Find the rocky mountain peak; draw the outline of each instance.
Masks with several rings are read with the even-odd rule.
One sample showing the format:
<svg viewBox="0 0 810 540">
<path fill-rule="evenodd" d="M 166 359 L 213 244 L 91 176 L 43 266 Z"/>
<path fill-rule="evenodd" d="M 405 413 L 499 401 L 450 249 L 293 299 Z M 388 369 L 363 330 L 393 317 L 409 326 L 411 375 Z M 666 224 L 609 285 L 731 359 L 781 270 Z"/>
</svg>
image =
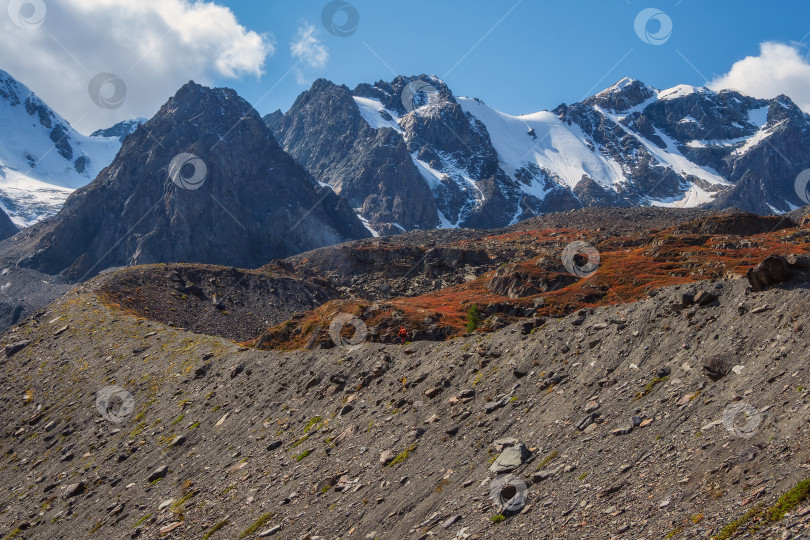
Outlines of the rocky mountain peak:
<svg viewBox="0 0 810 540">
<path fill-rule="evenodd" d="M 787 95 L 780 94 L 771 101 L 778 106 L 769 108 L 767 120 L 769 126 L 788 119 L 806 123 L 810 120 L 810 115 L 803 112 Z"/>
<path fill-rule="evenodd" d="M 656 95 L 656 91 L 651 87 L 638 80 L 628 77 L 624 77 L 612 86 L 590 98 L 584 101 L 588 105 L 597 105 L 613 111 L 625 111 L 643 103 L 649 99 Z"/>
<path fill-rule="evenodd" d="M 356 96 L 379 100 L 386 109 L 396 112 L 398 116 L 403 116 L 420 107 L 428 104 L 437 105 L 456 102 L 454 95 L 446 83 L 435 75 L 422 74 L 417 76 L 397 76 L 391 82 L 379 81 L 372 85 L 364 83 L 357 86 L 352 93 Z"/>
</svg>

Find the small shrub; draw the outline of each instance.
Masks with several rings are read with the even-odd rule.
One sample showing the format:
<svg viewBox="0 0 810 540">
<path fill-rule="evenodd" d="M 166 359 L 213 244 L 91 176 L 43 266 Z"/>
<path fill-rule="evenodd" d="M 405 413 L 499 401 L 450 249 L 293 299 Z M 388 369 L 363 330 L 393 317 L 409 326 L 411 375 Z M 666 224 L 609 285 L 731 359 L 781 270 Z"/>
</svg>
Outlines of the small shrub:
<svg viewBox="0 0 810 540">
<path fill-rule="evenodd" d="M 474 332 L 479 326 L 481 322 L 480 311 L 477 304 L 472 304 L 468 310 L 467 315 L 467 324 L 466 328 L 468 333 Z"/>
<path fill-rule="evenodd" d="M 491 522 L 496 524 L 505 521 L 506 517 L 502 514 L 497 514 L 493 516 L 490 519 Z"/>
</svg>

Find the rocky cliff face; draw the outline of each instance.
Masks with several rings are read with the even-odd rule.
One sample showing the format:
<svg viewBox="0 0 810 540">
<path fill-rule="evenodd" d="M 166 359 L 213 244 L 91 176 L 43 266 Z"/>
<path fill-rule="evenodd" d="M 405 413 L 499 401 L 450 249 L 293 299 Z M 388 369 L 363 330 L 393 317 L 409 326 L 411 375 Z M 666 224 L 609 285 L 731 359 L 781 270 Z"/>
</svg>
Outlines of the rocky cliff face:
<svg viewBox="0 0 810 540">
<path fill-rule="evenodd" d="M 179 261 L 220 263 L 232 266 L 257 267 L 274 258 L 346 240 L 369 236 L 345 199 L 318 184 L 280 148 L 255 110 L 231 89 L 208 89 L 192 82 L 182 87 L 152 119 L 126 138 L 116 159 L 89 185 L 72 194 L 58 215 L 29 229 L 14 244 L 21 257 L 18 265 L 51 274 L 62 273 L 78 281 L 111 266 Z"/>
<path fill-rule="evenodd" d="M 484 125 L 461 108 L 447 86 L 436 78 L 422 76 L 409 78 L 398 77 L 390 83 L 362 84 L 352 91 L 323 80 L 316 81 L 312 88 L 303 94 L 286 114 L 275 113 L 264 118 L 283 146 L 319 180 L 332 186 L 338 193 L 347 197 L 376 233 L 385 234 L 406 230 L 456 226 L 481 227 L 504 222 L 506 211 L 503 207 L 504 190 L 509 188 Z M 422 81 L 436 91 L 430 96 L 417 94 L 412 98 L 424 100 L 422 105 L 403 102 L 402 96 L 408 87 Z"/>
<path fill-rule="evenodd" d="M 372 128 L 363 117 L 348 88 L 321 79 L 299 97 L 287 115 L 266 118 L 282 146 L 321 182 L 329 185 L 339 194 L 347 198 L 362 217 L 368 221 L 376 232 L 390 234 L 415 228 L 432 228 L 439 225 L 436 206 L 430 192 L 412 160 L 405 142 L 399 133 L 392 127 Z"/>
<path fill-rule="evenodd" d="M 431 227 L 498 227 L 549 212 L 592 206 L 738 207 L 762 214 L 786 212 L 805 204 L 794 191 L 795 176 L 810 165 L 810 118 L 784 96 L 769 100 L 754 99 L 732 91 L 715 92 L 681 85 L 662 92 L 629 77 L 581 102 L 523 116 L 511 116 L 496 111 L 479 100 L 455 97 L 445 83 L 435 77 L 422 75 L 360 85 L 352 91 L 324 80 L 317 81 L 285 115 L 278 111 L 264 118 L 283 146 L 319 180 L 349 198 L 360 216 L 379 234 Z"/>
</svg>

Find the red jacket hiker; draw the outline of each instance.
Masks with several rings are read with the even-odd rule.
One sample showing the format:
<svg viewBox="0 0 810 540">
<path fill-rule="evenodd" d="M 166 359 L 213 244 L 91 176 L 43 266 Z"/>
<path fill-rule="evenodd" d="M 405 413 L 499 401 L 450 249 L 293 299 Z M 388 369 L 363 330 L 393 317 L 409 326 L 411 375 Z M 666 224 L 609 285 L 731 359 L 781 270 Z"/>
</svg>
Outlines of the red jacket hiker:
<svg viewBox="0 0 810 540">
<path fill-rule="evenodd" d="M 400 339 L 402 344 L 405 344 L 407 335 L 406 329 L 403 325 L 399 331 L 398 336 Z"/>
</svg>

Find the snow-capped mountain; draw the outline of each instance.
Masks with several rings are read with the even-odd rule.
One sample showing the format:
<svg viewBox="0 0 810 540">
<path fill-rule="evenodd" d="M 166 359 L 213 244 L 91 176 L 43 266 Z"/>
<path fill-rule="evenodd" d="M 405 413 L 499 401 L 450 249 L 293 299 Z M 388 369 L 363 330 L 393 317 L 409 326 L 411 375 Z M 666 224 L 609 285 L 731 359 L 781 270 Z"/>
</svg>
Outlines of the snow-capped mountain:
<svg viewBox="0 0 810 540">
<path fill-rule="evenodd" d="M 118 137 L 90 137 L 80 134 L 25 86 L 0 69 L 0 167 L 0 206 L 17 226 L 24 227 L 56 213 L 73 190 L 85 185 L 110 163 L 120 147 Z"/>
<path fill-rule="evenodd" d="M 493 227 L 506 225 L 538 214 L 593 205 L 631 205 L 739 207 L 762 214 L 786 212 L 804 204 L 794 191 L 795 176 L 810 165 L 810 117 L 783 95 L 771 100 L 754 99 L 730 90 L 717 92 L 683 85 L 660 91 L 628 77 L 582 102 L 515 117 L 493 109 L 478 99 L 456 98 L 442 80 L 423 75 L 349 88 L 321 79 L 301 95 L 286 115 L 278 111 L 264 118 L 283 146 L 319 180 L 347 198 L 374 234 L 388 234 L 405 229 L 443 227 Z"/>
</svg>

